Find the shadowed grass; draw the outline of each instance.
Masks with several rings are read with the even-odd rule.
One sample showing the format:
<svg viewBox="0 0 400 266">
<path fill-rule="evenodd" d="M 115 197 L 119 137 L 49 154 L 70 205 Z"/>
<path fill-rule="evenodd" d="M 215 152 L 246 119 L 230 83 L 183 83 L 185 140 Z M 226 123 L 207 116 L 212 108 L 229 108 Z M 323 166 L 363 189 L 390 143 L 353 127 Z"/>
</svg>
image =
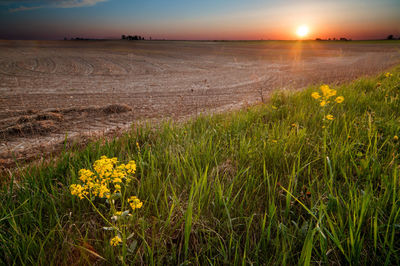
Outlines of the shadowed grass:
<svg viewBox="0 0 400 266">
<path fill-rule="evenodd" d="M 82 168 L 90 169 L 93 162 L 104 155 L 126 162 L 132 159 L 136 161 L 138 181 L 133 183 L 128 193 L 139 197 L 145 204 L 137 212 L 127 231 L 134 233 L 131 252 L 127 257 L 127 263 L 162 264 L 192 263 L 197 264 L 308 264 L 312 263 L 335 264 L 399 264 L 400 216 L 399 158 L 400 142 L 395 136 L 400 137 L 400 68 L 395 68 L 391 77 L 380 75 L 374 78 L 362 79 L 335 88 L 346 100 L 341 104 L 337 104 L 330 113 L 336 118 L 327 125 L 325 137 L 322 120 L 324 116 L 318 103 L 309 96 L 318 86 L 296 93 L 276 93 L 269 103 L 233 113 L 210 116 L 201 116 L 184 124 L 164 123 L 155 129 L 150 126 L 141 126 L 120 139 L 93 143 L 82 150 L 68 150 L 52 163 L 29 166 L 14 173 L 10 182 L 2 182 L 0 201 L 0 258 L 4 264 L 59 264 L 84 263 L 119 264 L 120 247 L 110 247 L 109 240 L 113 235 L 101 229 L 105 224 L 88 202 L 80 201 L 69 193 L 69 185 L 77 182 L 77 172 Z M 107 210 L 106 203 L 98 199 L 97 204 L 101 210 Z"/>
</svg>

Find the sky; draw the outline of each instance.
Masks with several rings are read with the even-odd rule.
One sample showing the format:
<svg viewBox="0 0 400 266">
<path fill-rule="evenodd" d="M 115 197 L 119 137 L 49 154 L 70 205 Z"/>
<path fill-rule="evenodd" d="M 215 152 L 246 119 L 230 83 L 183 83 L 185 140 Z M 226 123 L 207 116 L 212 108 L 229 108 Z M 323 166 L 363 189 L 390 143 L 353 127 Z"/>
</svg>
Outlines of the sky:
<svg viewBox="0 0 400 266">
<path fill-rule="evenodd" d="M 306 39 L 342 37 L 354 39 L 385 39 L 390 33 L 400 38 L 400 0 L 195 0 L 14 0 L 16 1 L 0 0 L 0 39 L 59 39 L 76 37 L 91 38 L 118 38 L 122 35 L 140 35 L 146 38 L 184 40 L 277 40 L 297 39 L 296 30 L 300 25 L 307 25 L 309 29 Z"/>
</svg>

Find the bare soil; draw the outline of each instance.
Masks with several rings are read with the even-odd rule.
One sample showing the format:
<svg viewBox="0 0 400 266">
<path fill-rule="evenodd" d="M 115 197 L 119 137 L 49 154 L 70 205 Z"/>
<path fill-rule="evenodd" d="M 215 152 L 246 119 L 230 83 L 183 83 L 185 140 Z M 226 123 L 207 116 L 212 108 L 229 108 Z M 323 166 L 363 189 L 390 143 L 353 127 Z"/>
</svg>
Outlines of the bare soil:
<svg viewBox="0 0 400 266">
<path fill-rule="evenodd" d="M 213 112 L 234 109 L 266 99 L 271 92 L 278 89 L 300 89 L 311 83 L 339 83 L 362 76 L 376 74 L 400 62 L 400 42 L 368 42 L 221 42 L 125 41 L 0 41 L 0 165 L 7 167 L 20 160 L 30 160 L 39 158 L 62 147 L 65 140 L 81 142 L 92 136 L 107 135 L 126 129 L 137 120 L 169 118 L 179 119 L 203 112 Z"/>
</svg>

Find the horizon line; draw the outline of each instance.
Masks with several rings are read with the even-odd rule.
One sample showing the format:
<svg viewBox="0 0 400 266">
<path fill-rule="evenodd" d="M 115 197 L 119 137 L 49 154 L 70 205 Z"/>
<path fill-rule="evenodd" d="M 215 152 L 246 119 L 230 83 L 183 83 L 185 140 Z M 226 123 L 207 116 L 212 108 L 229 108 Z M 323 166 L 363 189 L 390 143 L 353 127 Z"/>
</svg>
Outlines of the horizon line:
<svg viewBox="0 0 400 266">
<path fill-rule="evenodd" d="M 128 42 L 147 41 L 189 41 L 208 42 L 206 41 L 212 42 L 223 41 L 227 42 L 244 41 L 299 41 L 316 41 L 320 42 L 329 41 L 384 41 L 382 40 L 389 41 L 395 41 L 400 40 L 400 37 L 392 39 L 382 38 L 360 39 L 356 39 L 346 38 L 346 40 L 334 39 L 322 39 L 316 40 L 319 38 L 311 39 L 176 39 L 156 38 L 140 40 L 125 40 L 118 38 L 96 38 L 78 37 L 73 37 L 66 39 L 61 38 L 51 39 L 20 39 L 4 38 L 0 37 L 0 40 L 5 41 L 7 40 L 12 41 L 124 41 Z M 81 38 L 77 40 L 76 38 Z"/>
</svg>

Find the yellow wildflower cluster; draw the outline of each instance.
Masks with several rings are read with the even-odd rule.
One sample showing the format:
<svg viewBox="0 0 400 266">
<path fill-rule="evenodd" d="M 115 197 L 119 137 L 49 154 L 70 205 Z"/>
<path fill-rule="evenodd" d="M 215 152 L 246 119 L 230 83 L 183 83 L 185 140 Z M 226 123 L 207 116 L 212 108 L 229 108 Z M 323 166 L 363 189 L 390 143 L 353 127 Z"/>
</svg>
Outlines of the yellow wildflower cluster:
<svg viewBox="0 0 400 266">
<path fill-rule="evenodd" d="M 128 201 L 132 209 L 133 210 L 141 208 L 143 204 L 136 196 L 133 196 L 129 198 Z"/>
<path fill-rule="evenodd" d="M 115 238 L 110 239 L 110 245 L 112 246 L 116 246 L 120 243 L 122 243 L 122 241 L 120 237 L 118 236 L 113 237 Z"/>
<path fill-rule="evenodd" d="M 328 105 L 332 102 L 332 97 L 336 96 L 337 92 L 336 90 L 332 89 L 327 85 L 321 85 L 320 88 L 322 95 L 318 92 L 314 92 L 310 95 L 315 99 L 318 100 L 321 107 L 324 107 Z M 338 96 L 333 100 L 334 102 L 339 104 L 343 102 L 344 101 L 344 97 L 342 96 Z M 334 116 L 330 114 L 329 114 L 325 116 L 325 119 L 330 120 L 334 120 Z"/>
<path fill-rule="evenodd" d="M 394 75 L 389 72 L 387 72 L 386 74 L 385 72 L 385 77 L 388 77 L 386 78 L 391 77 Z"/>
<path fill-rule="evenodd" d="M 330 120 L 334 120 L 334 116 L 332 115 L 326 115 L 326 119 Z"/>
<path fill-rule="evenodd" d="M 128 203 L 133 210 L 141 208 L 143 204 L 136 196 L 132 196 L 125 200 L 126 187 L 130 182 L 136 171 L 136 163 L 132 160 L 125 164 L 119 162 L 117 158 L 110 158 L 103 156 L 98 160 L 93 163 L 93 171 L 86 169 L 81 169 L 79 172 L 79 176 L 80 184 L 72 184 L 70 187 L 71 194 L 77 196 L 81 199 L 85 198 L 93 204 L 94 197 L 107 198 L 106 203 L 108 203 L 110 207 L 111 218 L 109 221 L 96 207 L 96 210 L 107 222 L 112 227 L 104 227 L 105 230 L 115 230 L 121 233 L 110 239 L 110 246 L 117 246 L 122 242 L 126 243 L 127 238 L 124 230 L 120 230 L 124 225 L 132 216 L 129 210 L 124 210 Z M 117 203 L 117 199 L 119 199 L 120 203 Z"/>
<path fill-rule="evenodd" d="M 331 102 L 329 99 L 334 96 L 336 95 L 337 91 L 333 89 L 330 89 L 328 85 L 322 85 L 320 88 L 322 95 L 318 92 L 313 92 L 311 95 L 313 98 L 320 101 L 320 106 L 323 107 Z M 335 102 L 337 103 L 341 103 L 344 101 L 344 97 L 343 96 L 339 96 L 335 98 Z"/>
<path fill-rule="evenodd" d="M 74 195 L 78 196 L 81 200 L 82 199 L 85 197 L 83 196 L 87 196 L 88 192 L 85 189 L 85 188 L 78 184 L 72 184 L 70 187 L 71 194 Z"/>
<path fill-rule="evenodd" d="M 86 196 L 96 196 L 102 198 L 110 198 L 111 195 L 121 192 L 121 186 L 131 181 L 130 176 L 134 174 L 136 170 L 136 164 L 133 160 L 126 164 L 118 164 L 117 158 L 108 158 L 103 156 L 92 165 L 95 172 L 85 169 L 81 169 L 79 172 L 79 178 L 82 184 L 72 184 L 70 187 L 71 194 L 78 196 L 81 200 Z"/>
</svg>

